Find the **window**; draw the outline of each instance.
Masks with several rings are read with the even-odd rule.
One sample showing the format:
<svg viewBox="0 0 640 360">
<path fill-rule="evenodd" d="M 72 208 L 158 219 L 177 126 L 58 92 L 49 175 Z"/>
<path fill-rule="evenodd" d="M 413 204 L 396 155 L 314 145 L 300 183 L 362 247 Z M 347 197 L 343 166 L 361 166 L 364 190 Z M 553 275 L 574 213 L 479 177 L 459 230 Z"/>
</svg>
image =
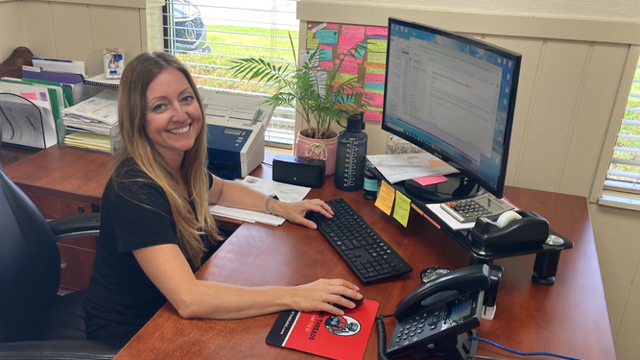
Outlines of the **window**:
<svg viewBox="0 0 640 360">
<path fill-rule="evenodd" d="M 605 189 L 625 191 L 629 192 L 640 193 L 640 58 L 639 60 L 636 69 L 622 123 L 615 146 L 610 166 L 607 172 L 607 177 L 605 181 Z"/>
<path fill-rule="evenodd" d="M 253 57 L 277 61 L 294 66 L 289 33 L 296 48 L 298 41 L 299 22 L 296 18 L 296 0 L 236 0 L 232 1 L 220 0 L 173 0 L 167 1 L 164 8 L 165 26 L 165 50 L 174 54 L 188 67 L 198 86 L 216 90 L 223 90 L 241 93 L 269 96 L 274 89 L 267 85 L 262 85 L 233 78 L 230 69 L 233 60 L 238 58 Z M 291 148 L 294 140 L 295 111 L 293 107 L 282 107 L 275 110 L 265 138 L 268 145 Z"/>
</svg>

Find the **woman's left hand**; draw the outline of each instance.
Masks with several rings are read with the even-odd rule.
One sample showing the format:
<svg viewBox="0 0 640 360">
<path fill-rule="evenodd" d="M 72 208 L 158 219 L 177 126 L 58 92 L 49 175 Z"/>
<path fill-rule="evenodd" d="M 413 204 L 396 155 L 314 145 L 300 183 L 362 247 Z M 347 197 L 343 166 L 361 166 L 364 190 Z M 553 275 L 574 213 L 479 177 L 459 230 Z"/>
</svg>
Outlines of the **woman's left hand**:
<svg viewBox="0 0 640 360">
<path fill-rule="evenodd" d="M 329 218 L 333 217 L 333 212 L 329 206 L 323 201 L 319 199 L 314 199 L 310 200 L 304 200 L 299 202 L 287 203 L 276 201 L 273 207 L 273 212 L 278 215 L 285 217 L 289 221 L 315 230 L 318 226 L 312 221 L 305 218 L 306 213 L 309 211 L 317 212 Z"/>
</svg>

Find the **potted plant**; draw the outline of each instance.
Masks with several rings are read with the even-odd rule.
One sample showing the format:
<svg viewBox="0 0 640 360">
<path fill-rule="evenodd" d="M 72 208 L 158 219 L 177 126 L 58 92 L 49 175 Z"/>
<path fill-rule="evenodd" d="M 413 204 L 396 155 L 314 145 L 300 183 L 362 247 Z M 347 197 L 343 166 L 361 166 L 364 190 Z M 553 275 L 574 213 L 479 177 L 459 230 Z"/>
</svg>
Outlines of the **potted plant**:
<svg viewBox="0 0 640 360">
<path fill-rule="evenodd" d="M 346 58 L 356 58 L 366 50 L 365 39 L 337 59 L 331 68 L 322 68 L 318 65 L 322 51 L 319 47 L 309 53 L 307 58 L 299 68 L 291 69 L 289 65 L 279 65 L 257 58 L 247 58 L 235 60 L 232 67 L 233 75 L 245 80 L 254 80 L 260 83 L 270 83 L 277 87 L 276 91 L 265 103 L 275 106 L 289 105 L 294 106 L 306 124 L 306 129 L 301 130 L 296 138 L 295 155 L 326 160 L 326 176 L 332 175 L 335 171 L 335 160 L 337 144 L 337 132 L 331 128 L 334 123 L 341 125 L 348 116 L 358 112 L 369 104 L 368 97 L 359 85 L 356 76 L 342 81 L 336 80 Z M 289 36 L 294 62 L 298 63 L 295 48 L 290 34 Z"/>
</svg>

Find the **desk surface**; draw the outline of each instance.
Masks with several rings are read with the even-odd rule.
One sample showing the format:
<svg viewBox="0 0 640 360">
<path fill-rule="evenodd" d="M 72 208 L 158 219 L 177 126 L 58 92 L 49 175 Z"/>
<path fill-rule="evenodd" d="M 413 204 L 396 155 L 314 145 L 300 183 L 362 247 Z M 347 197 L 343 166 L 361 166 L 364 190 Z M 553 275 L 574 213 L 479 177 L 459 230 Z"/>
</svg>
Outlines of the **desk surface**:
<svg viewBox="0 0 640 360">
<path fill-rule="evenodd" d="M 535 255 L 495 260 L 506 269 L 498 296 L 496 316 L 492 321 L 483 320 L 477 332 L 480 336 L 521 351 L 549 351 L 586 359 L 616 359 L 586 198 L 517 188 L 508 188 L 506 194 L 516 205 L 536 211 L 547 218 L 555 230 L 575 241 L 575 248 L 562 253 L 555 285 L 545 286 L 530 282 Z M 392 314 L 397 303 L 419 284 L 419 272 L 425 268 L 435 266 L 453 269 L 468 265 L 471 258 L 468 253 L 425 219 L 412 212 L 407 229 L 374 207 L 372 202 L 362 199 L 362 192 L 347 192 L 336 190 L 330 177 L 322 189 L 313 189 L 309 196 L 327 199 L 342 197 L 415 269 L 412 273 L 391 281 L 365 286 L 360 283 L 319 232 L 287 223 L 279 227 L 245 223 L 237 230 L 197 274 L 197 278 L 248 286 L 291 285 L 309 282 L 321 277 L 327 278 L 342 277 L 359 285 L 364 296 L 380 303 L 379 314 Z M 265 339 L 276 318 L 275 314 L 251 319 L 228 321 L 182 319 L 171 305 L 167 303 L 117 356 L 115 360 L 132 359 L 258 359 L 284 359 L 313 358 L 312 355 L 266 345 Z M 374 329 L 368 343 L 364 359 L 377 359 L 377 333 Z M 510 357 L 505 352 L 481 343 L 477 354 L 498 357 Z M 269 177 L 270 169 L 263 165 L 255 175 Z M 394 318 L 385 319 L 388 333 L 393 329 Z"/>
<path fill-rule="evenodd" d="M 496 260 L 505 270 L 498 297 L 496 315 L 492 321 L 483 320 L 478 332 L 480 336 L 521 351 L 549 351 L 586 359 L 615 359 L 615 354 L 597 256 L 586 199 L 582 197 L 507 187 L 506 196 L 519 207 L 533 210 L 548 219 L 552 228 L 574 241 L 575 247 L 562 253 L 555 285 L 546 287 L 530 281 L 535 254 Z M 362 198 L 362 193 L 338 191 L 333 185 L 333 178 L 329 177 L 323 189 L 313 189 L 309 196 L 325 199 L 342 197 L 415 269 L 412 273 L 391 281 L 365 286 L 360 283 L 319 232 L 287 223 L 279 227 L 246 223 L 241 225 L 213 257 L 197 274 L 197 278 L 249 286 L 276 285 L 293 285 L 312 281 L 320 277 L 342 277 L 358 284 L 364 296 L 380 303 L 380 314 L 392 314 L 397 303 L 419 284 L 419 272 L 425 268 L 436 266 L 453 269 L 468 265 L 471 258 L 468 253 L 425 219 L 412 212 L 407 229 Z M 281 359 L 316 358 L 310 355 L 266 345 L 265 339 L 275 319 L 275 314 L 245 320 L 227 321 L 182 319 L 171 305 L 167 303 L 118 355 L 115 359 L 232 359 Z M 98 204 L 112 166 L 109 155 L 55 146 L 10 165 L 5 169 L 8 176 L 24 190 L 41 195 Z M 478 355 L 513 358 L 503 351 L 481 343 Z M 365 354 L 365 359 L 377 359 L 377 332 L 373 330 Z M 263 165 L 252 175 L 270 178 L 270 169 Z M 394 319 L 385 319 L 388 332 L 393 328 Z"/>
</svg>

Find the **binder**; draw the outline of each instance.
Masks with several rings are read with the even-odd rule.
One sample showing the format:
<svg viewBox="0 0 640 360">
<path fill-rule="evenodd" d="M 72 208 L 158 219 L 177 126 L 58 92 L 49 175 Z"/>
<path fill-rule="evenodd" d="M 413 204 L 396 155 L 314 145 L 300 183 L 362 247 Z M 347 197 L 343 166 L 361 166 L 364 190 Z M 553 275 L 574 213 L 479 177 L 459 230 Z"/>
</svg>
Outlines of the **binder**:
<svg viewBox="0 0 640 360">
<path fill-rule="evenodd" d="M 118 79 L 106 79 L 103 74 L 99 74 L 101 75 L 98 75 L 88 79 L 84 79 L 84 84 L 114 88 L 118 88 L 120 80 Z"/>
<path fill-rule="evenodd" d="M 82 74 L 70 73 L 58 72 L 42 70 L 40 68 L 31 66 L 22 66 L 22 74 L 23 78 L 27 78 L 32 79 L 49 81 L 56 82 L 64 84 L 79 84 L 84 82 L 84 78 Z"/>
</svg>

